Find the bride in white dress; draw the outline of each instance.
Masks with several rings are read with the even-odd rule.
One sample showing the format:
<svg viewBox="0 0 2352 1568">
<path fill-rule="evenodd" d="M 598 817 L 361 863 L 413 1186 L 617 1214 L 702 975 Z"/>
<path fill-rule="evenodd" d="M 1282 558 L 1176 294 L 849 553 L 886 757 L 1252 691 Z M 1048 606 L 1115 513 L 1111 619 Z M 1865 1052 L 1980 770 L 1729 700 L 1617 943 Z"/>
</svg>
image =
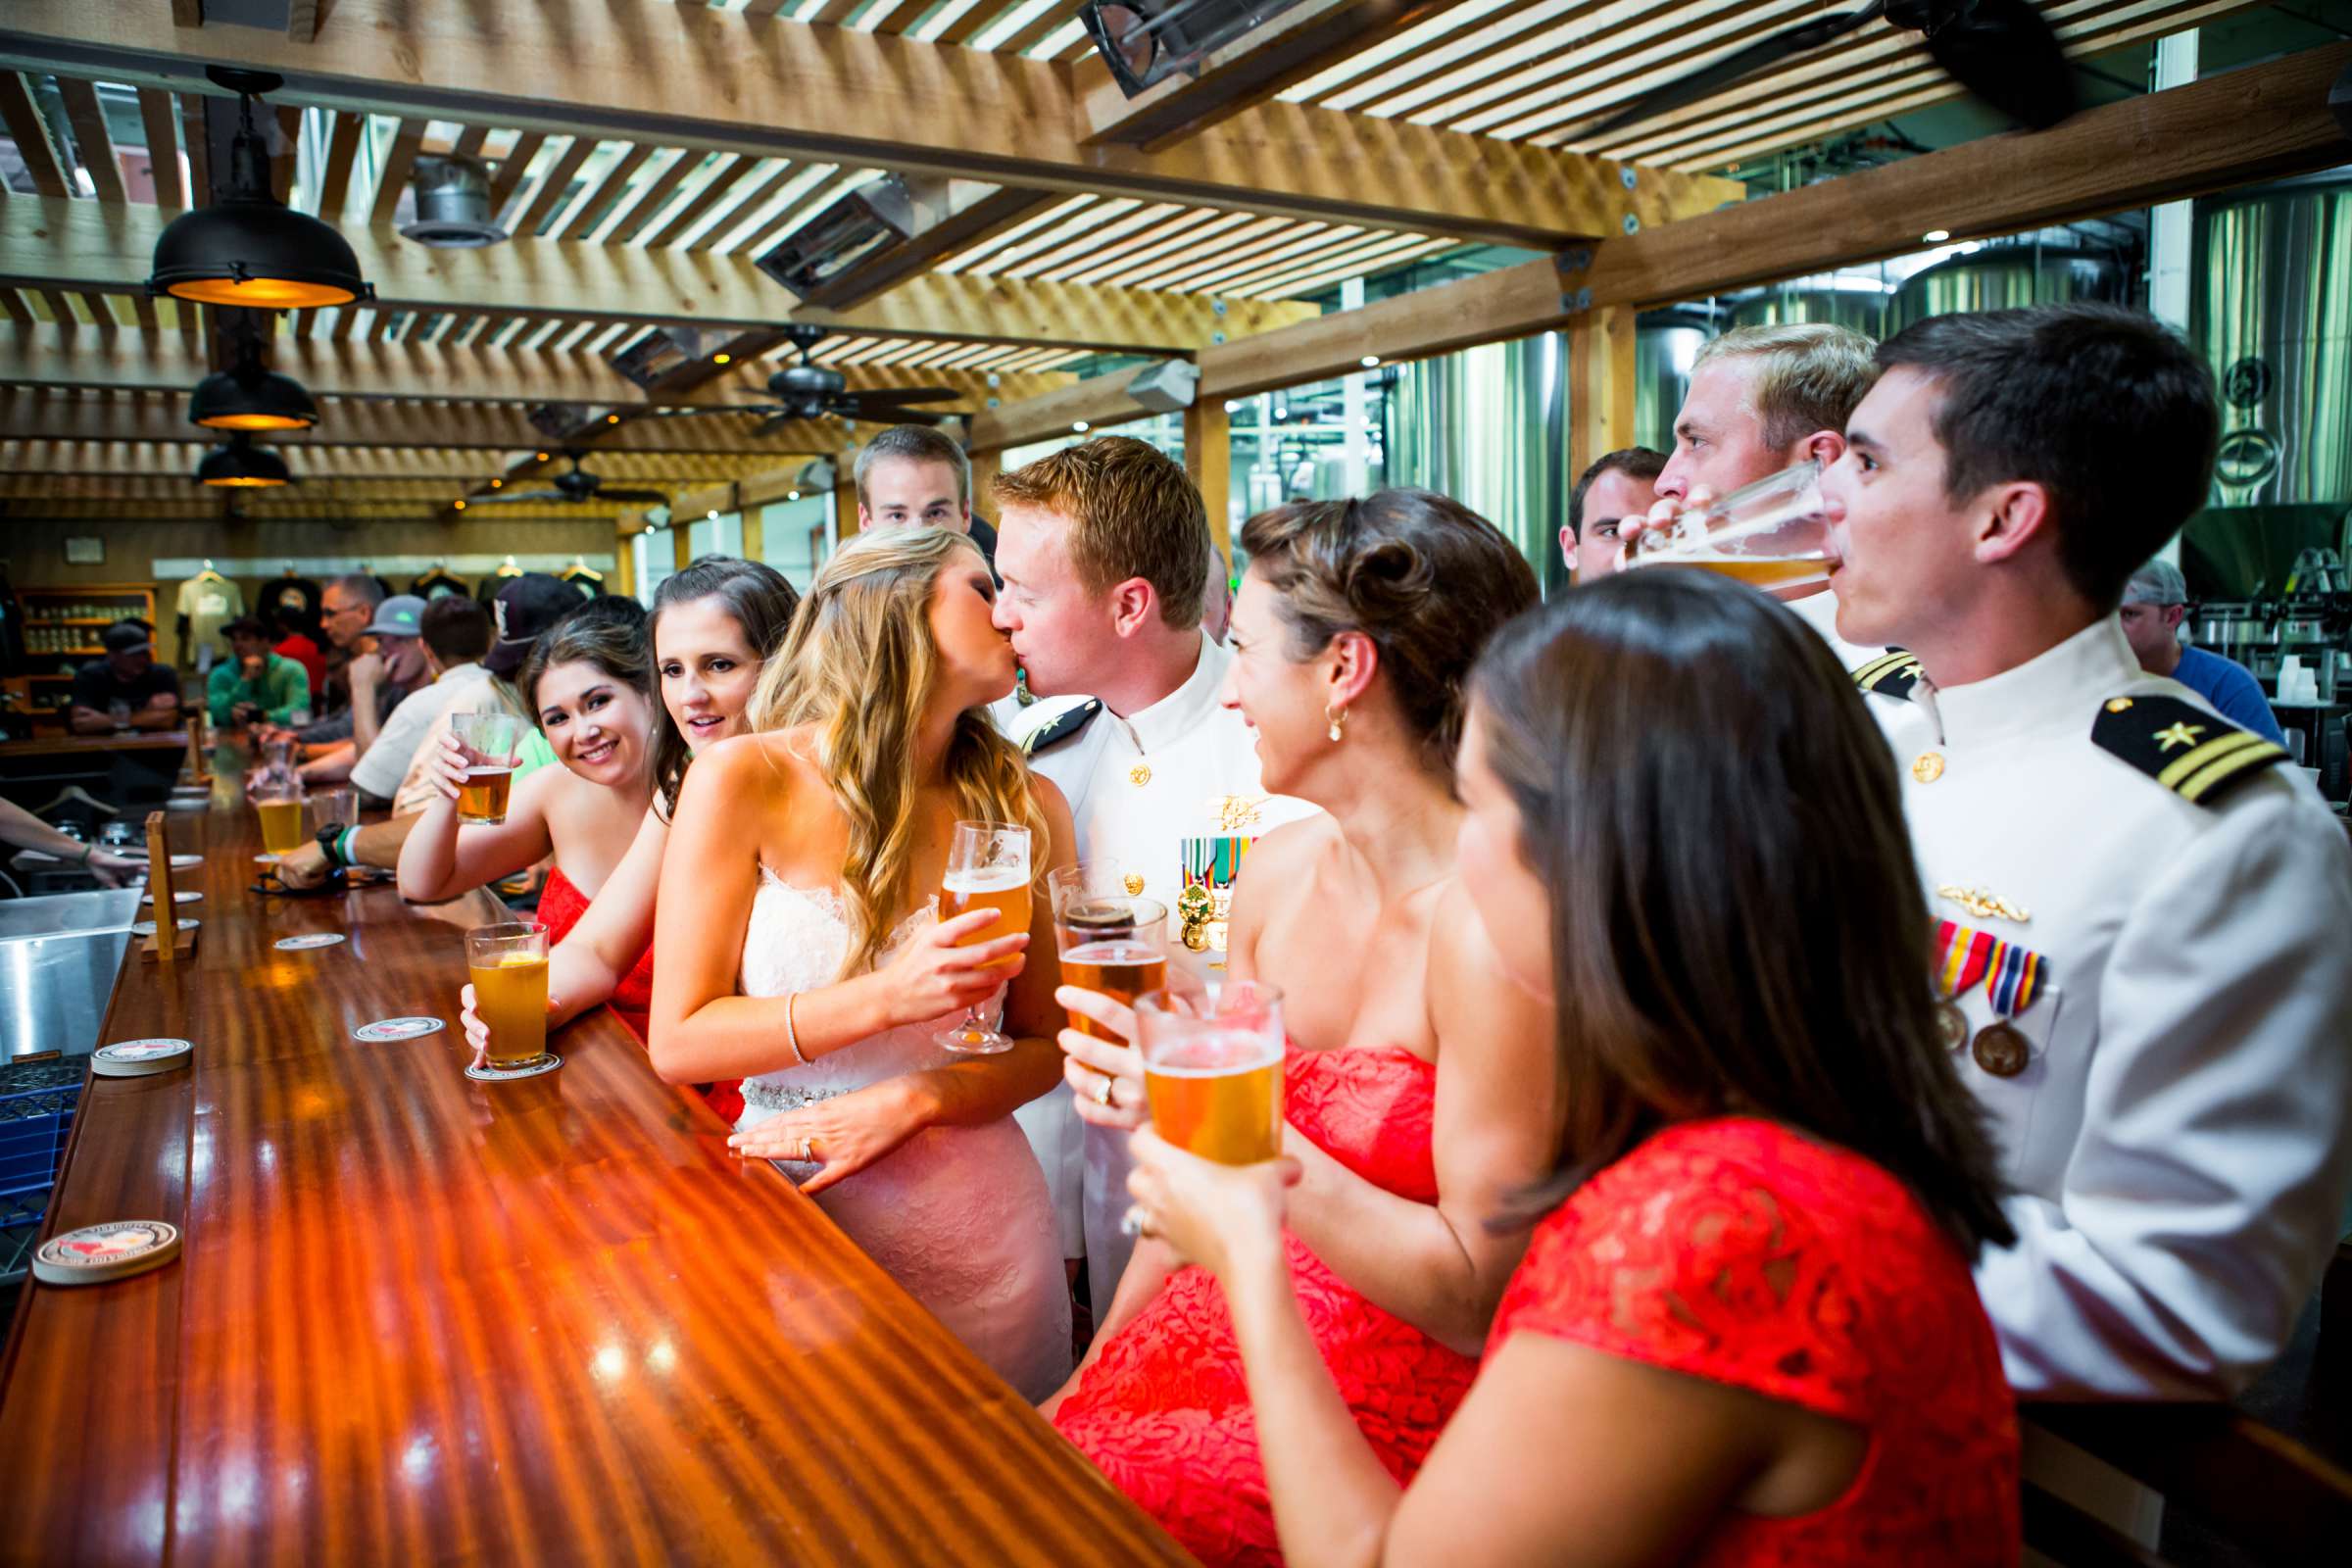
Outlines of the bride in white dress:
<svg viewBox="0 0 2352 1568">
<path fill-rule="evenodd" d="M 688 770 L 663 861 L 650 1046 L 655 1068 L 674 1083 L 742 1077 L 746 1109 L 730 1142 L 745 1156 L 773 1158 L 876 1261 L 1029 1399 L 1050 1395 L 1070 1367 L 1069 1300 L 1048 1188 L 1011 1111 L 1058 1081 L 1056 964 L 1048 901 L 1034 897 L 1032 929 L 956 947 L 998 917 L 987 910 L 937 923 L 929 910 L 957 819 L 1022 822 L 1032 830 L 1034 878 L 1071 860 L 1074 836 L 1066 804 L 992 727 L 981 709 L 1013 686 L 1011 647 L 991 623 L 994 578 L 965 535 L 918 528 L 870 532 L 846 545 L 819 574 L 749 710 L 758 732 L 708 748 Z M 954 1056 L 933 1041 L 940 1028 L 973 1005 L 1002 1009 L 1013 1050 L 998 1055 Z"/>
</svg>

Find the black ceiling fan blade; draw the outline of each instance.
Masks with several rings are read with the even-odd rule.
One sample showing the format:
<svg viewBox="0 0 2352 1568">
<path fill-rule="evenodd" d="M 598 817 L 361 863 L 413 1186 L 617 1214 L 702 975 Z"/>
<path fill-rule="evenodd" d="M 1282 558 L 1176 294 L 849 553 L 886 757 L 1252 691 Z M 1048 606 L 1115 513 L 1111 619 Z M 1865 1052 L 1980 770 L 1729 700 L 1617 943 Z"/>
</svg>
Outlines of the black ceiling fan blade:
<svg viewBox="0 0 2352 1568">
<path fill-rule="evenodd" d="M 876 402 L 897 406 L 955 400 L 963 394 L 954 389 L 941 387 L 886 387 L 852 391 L 836 395 L 840 398 L 861 403 Z"/>
<path fill-rule="evenodd" d="M 1592 126 L 1575 129 L 1569 140 L 1589 141 L 1705 98 L 1740 79 L 1830 42 L 1879 17 L 1885 11 L 1885 0 L 1871 0 L 1858 10 L 1807 23 L 1766 37 L 1647 93 Z"/>
<path fill-rule="evenodd" d="M 832 405 L 828 411 L 842 417 L 858 420 L 900 423 L 939 424 L 948 415 L 876 403 L 859 403 L 847 407 Z"/>
<path fill-rule="evenodd" d="M 668 505 L 671 499 L 667 494 L 647 490 L 624 488 L 599 487 L 590 499 L 601 502 L 616 502 L 644 505 Z"/>
<path fill-rule="evenodd" d="M 468 506 L 513 504 L 530 502 L 564 502 L 572 499 L 560 491 L 549 490 L 529 491 L 501 491 L 473 497 L 468 500 Z"/>
<path fill-rule="evenodd" d="M 2079 106 L 2074 75 L 2061 44 L 2045 18 L 2027 0 L 1963 0 L 1954 16 L 1929 29 L 1928 46 L 1932 57 L 1962 86 L 2015 122 L 2035 129 L 2046 129 L 2068 117 Z"/>
</svg>

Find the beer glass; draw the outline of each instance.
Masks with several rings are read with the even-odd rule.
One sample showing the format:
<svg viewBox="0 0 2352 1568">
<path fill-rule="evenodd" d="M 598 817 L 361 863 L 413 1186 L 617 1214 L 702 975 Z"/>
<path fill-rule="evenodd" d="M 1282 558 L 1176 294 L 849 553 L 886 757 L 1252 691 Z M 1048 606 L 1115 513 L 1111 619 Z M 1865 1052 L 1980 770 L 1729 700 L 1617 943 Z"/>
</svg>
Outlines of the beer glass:
<svg viewBox="0 0 2352 1568">
<path fill-rule="evenodd" d="M 1283 1144 L 1285 1038 L 1281 1018 L 1281 992 L 1273 986 L 1251 981 L 1229 981 L 1212 991 L 1196 984 L 1147 993 L 1134 1001 L 1151 1118 L 1160 1137 L 1198 1156 L 1225 1164 L 1249 1164 L 1279 1157 Z"/>
<path fill-rule="evenodd" d="M 1779 593 L 1826 582 L 1830 569 L 1828 526 L 1819 483 L 1821 464 L 1809 461 L 1731 492 L 1703 507 L 1684 512 L 1668 522 L 1647 526 L 1627 545 L 1627 566 L 1673 564 L 1697 566 L 1727 575 L 1768 592 Z"/>
<path fill-rule="evenodd" d="M 469 755 L 466 779 L 460 789 L 459 817 L 461 824 L 501 825 L 506 817 L 522 720 L 501 710 L 452 714 L 453 734 Z"/>
<path fill-rule="evenodd" d="M 1016 825 L 965 820 L 956 823 L 939 900 L 938 917 L 942 922 L 986 906 L 998 910 L 1001 919 L 965 937 L 958 946 L 974 946 L 1031 928 L 1030 833 Z M 1011 1050 L 1012 1040 L 981 1019 L 979 1006 L 973 1006 L 961 1021 L 936 1035 L 937 1042 L 949 1051 L 965 1054 L 997 1054 Z M 998 960 L 998 966 L 1010 968 L 1013 958 Z"/>
<path fill-rule="evenodd" d="M 330 826 L 339 828 L 353 826 L 357 823 L 358 799 L 356 790 L 348 786 L 337 786 L 317 792 L 309 798 L 312 833 Z"/>
<path fill-rule="evenodd" d="M 1164 989 L 1167 975 L 1166 907 L 1154 900 L 1094 890 L 1069 874 L 1084 867 L 1065 867 L 1050 877 L 1062 983 L 1097 992 L 1130 1005 L 1140 994 Z M 1083 1034 L 1124 1045 L 1092 1019 L 1072 1011 L 1069 1023 Z"/>
<path fill-rule="evenodd" d="M 488 1030 L 487 1064 L 495 1070 L 511 1070 L 540 1065 L 546 1058 L 549 956 L 546 927 L 535 923 L 505 923 L 472 928 L 466 935 L 467 960 L 477 1013 Z"/>
<path fill-rule="evenodd" d="M 247 796 L 256 808 L 264 854 L 271 860 L 298 848 L 303 840 L 304 786 L 292 760 L 292 742 L 274 741 L 263 745 L 264 765 L 247 780 Z"/>
</svg>

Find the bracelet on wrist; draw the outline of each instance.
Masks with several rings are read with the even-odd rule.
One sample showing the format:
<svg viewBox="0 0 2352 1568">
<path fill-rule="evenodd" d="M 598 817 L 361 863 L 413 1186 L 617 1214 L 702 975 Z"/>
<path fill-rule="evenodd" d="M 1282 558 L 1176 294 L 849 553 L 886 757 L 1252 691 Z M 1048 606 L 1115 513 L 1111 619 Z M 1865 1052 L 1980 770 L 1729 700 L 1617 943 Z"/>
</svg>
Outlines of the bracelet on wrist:
<svg viewBox="0 0 2352 1568">
<path fill-rule="evenodd" d="M 86 868 L 97 849 L 97 845 L 93 842 L 85 845 L 75 863 L 77 867 Z"/>
</svg>

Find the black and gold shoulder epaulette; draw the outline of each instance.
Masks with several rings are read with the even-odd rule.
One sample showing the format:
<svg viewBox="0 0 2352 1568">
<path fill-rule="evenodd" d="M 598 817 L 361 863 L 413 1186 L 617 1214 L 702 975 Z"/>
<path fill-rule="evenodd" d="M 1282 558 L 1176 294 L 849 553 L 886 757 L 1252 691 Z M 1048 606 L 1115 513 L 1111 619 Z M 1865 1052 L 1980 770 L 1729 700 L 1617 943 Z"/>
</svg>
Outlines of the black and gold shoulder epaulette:
<svg viewBox="0 0 2352 1568">
<path fill-rule="evenodd" d="M 1865 662 L 1850 672 L 1854 681 L 1863 692 L 1897 699 L 1906 699 L 1923 672 L 1923 666 L 1918 659 L 1903 650 L 1890 648 L 1885 654 Z"/>
<path fill-rule="evenodd" d="M 1102 709 L 1100 700 L 1090 699 L 1065 711 L 1034 732 L 1024 741 L 1022 749 L 1025 756 L 1033 755 L 1076 736 Z"/>
<path fill-rule="evenodd" d="M 2231 790 L 2288 757 L 2283 749 L 2196 706 L 2165 695 L 2118 696 L 2105 701 L 2093 724 L 2092 742 L 2192 803 L 2214 807 Z"/>
</svg>

